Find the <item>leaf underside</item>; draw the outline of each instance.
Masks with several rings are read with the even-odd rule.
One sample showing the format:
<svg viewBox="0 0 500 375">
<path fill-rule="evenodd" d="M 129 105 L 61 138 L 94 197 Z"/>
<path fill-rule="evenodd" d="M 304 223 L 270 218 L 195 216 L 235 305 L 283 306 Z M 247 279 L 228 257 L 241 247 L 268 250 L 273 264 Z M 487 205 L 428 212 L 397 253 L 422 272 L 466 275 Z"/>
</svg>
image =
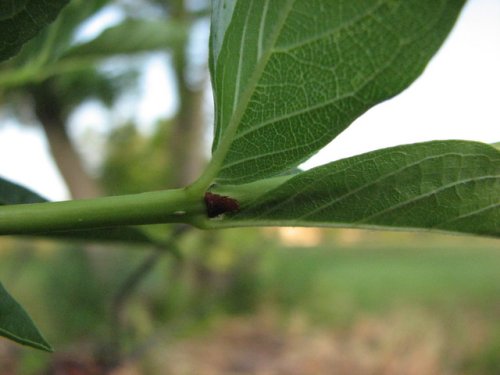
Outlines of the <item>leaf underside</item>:
<svg viewBox="0 0 500 375">
<path fill-rule="evenodd" d="M 388 148 L 341 160 L 300 173 L 273 190 L 261 196 L 234 215 L 228 215 L 228 220 L 214 221 L 214 225 L 274 225 L 368 227 L 435 229 L 445 231 L 471 233 L 500 237 L 500 151 L 490 146 L 481 143 L 462 141 L 435 141 Z"/>
<path fill-rule="evenodd" d="M 372 106 L 399 93 L 417 78 L 449 33 L 463 4 L 463 0 L 300 0 L 215 0 L 213 9 L 210 62 L 216 110 L 215 137 L 213 147 L 214 158 L 222 158 L 221 167 L 216 179 L 220 184 L 239 184 L 277 175 L 298 165 L 324 146 L 349 126 L 355 119 Z"/>
<path fill-rule="evenodd" d="M 69 0 L 25 0 L 21 1 L 17 0 L 6 0 L 1 2 L 0 9 L 0 61 L 6 60 L 16 54 L 24 44 L 35 36 L 45 27 L 52 22 L 63 7 L 67 4 Z"/>
<path fill-rule="evenodd" d="M 18 343 L 46 351 L 52 351 L 51 346 L 47 343 L 38 330 L 31 319 L 25 311 L 9 294 L 0 283 L 0 335 L 12 340 Z"/>
</svg>

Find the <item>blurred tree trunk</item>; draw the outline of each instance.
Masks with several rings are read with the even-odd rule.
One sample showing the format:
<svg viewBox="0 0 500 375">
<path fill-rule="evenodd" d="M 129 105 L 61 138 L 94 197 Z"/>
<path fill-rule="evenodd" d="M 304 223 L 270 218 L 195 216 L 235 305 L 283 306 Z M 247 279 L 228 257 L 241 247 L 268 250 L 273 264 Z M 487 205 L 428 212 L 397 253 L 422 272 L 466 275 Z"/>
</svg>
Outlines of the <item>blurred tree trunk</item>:
<svg viewBox="0 0 500 375">
<path fill-rule="evenodd" d="M 50 87 L 50 85 L 43 85 L 33 89 L 32 92 L 35 108 L 35 113 L 39 121 L 42 126 L 50 147 L 51 153 L 62 176 L 69 190 L 71 195 L 74 199 L 91 198 L 100 196 L 101 192 L 95 180 L 85 171 L 82 161 L 70 139 L 66 129 L 65 118 L 62 105 L 59 97 Z"/>
<path fill-rule="evenodd" d="M 189 80 L 190 73 L 186 53 L 188 41 L 187 41 L 174 51 L 173 64 L 178 87 L 179 106 L 171 139 L 172 144 L 171 148 L 172 152 L 171 160 L 175 161 L 174 176 L 174 183 L 176 187 L 185 186 L 193 182 L 200 175 L 205 162 L 203 154 L 203 132 L 204 128 L 203 109 L 203 89 L 205 78 L 197 82 L 193 79 Z M 201 256 L 191 260 L 191 264 L 184 262 L 174 265 L 172 277 L 177 278 L 186 277 L 192 281 L 191 285 L 196 295 L 195 300 L 200 301 L 207 298 L 210 293 L 215 275 Z M 188 22 L 189 15 L 185 6 L 185 0 L 171 0 L 170 7 L 173 19 L 183 22 Z M 204 252 L 210 249 L 209 243 L 214 240 L 214 232 L 201 235 L 205 240 Z"/>
<path fill-rule="evenodd" d="M 68 188 L 73 199 L 78 199 L 93 198 L 101 196 L 101 191 L 97 183 L 85 170 L 81 159 L 69 137 L 66 128 L 66 118 L 63 103 L 63 99 L 48 83 L 37 86 L 31 89 L 31 94 L 34 101 L 35 113 L 44 131 L 50 147 L 51 154 Z M 84 246 L 87 259 L 91 267 L 99 277 L 103 277 L 106 273 L 104 258 L 100 246 L 93 244 L 87 244 Z"/>
<path fill-rule="evenodd" d="M 187 41 L 173 51 L 173 62 L 176 79 L 179 98 L 179 108 L 175 120 L 171 141 L 172 157 L 169 159 L 175 161 L 174 175 L 173 185 L 177 187 L 185 186 L 194 181 L 200 174 L 205 161 L 203 157 L 203 129 L 204 125 L 202 108 L 203 100 L 203 89 L 204 79 L 200 82 L 193 82 L 190 84 L 187 78 L 190 73 L 187 64 L 186 51 Z M 171 4 L 172 17 L 177 20 L 183 22 L 188 22 L 188 14 L 185 7 L 184 0 L 173 0 Z"/>
<path fill-rule="evenodd" d="M 203 133 L 202 104 L 203 94 L 202 89 L 193 89 L 187 86 L 182 77 L 185 73 L 185 69 L 180 68 L 180 62 L 176 67 L 176 75 L 180 84 L 179 90 L 180 96 L 180 105 L 179 112 L 176 118 L 172 136 L 172 146 L 173 156 L 171 160 L 175 161 L 176 166 L 174 170 L 174 183 L 176 187 L 186 186 L 194 181 L 200 174 L 205 161 L 203 157 Z M 175 60 L 185 60 L 183 57 Z"/>
</svg>

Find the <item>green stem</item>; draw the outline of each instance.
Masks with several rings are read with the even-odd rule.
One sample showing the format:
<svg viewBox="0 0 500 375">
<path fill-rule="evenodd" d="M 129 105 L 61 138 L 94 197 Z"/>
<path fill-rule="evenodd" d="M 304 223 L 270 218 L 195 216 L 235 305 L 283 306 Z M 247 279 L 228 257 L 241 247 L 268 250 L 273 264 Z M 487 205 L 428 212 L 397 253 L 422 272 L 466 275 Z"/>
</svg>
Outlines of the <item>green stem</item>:
<svg viewBox="0 0 500 375">
<path fill-rule="evenodd" d="M 34 61 L 37 66 L 40 67 L 45 66 L 49 59 L 50 59 L 51 53 L 54 49 L 55 44 L 60 31 L 60 29 L 62 22 L 62 18 L 57 18 L 55 22 L 51 26 L 48 30 L 48 33 L 45 39 L 40 52 Z"/>
<path fill-rule="evenodd" d="M 188 193 L 187 189 L 175 189 L 162 191 L 120 196 L 106 197 L 94 199 L 28 204 L 9 205 L 0 207 L 0 235 L 11 234 L 30 234 L 104 227 L 110 227 L 124 225 L 136 225 L 162 223 L 193 223 L 201 217 L 206 215 L 206 209 L 202 198 Z"/>
<path fill-rule="evenodd" d="M 73 58 L 63 59 L 50 65 L 40 66 L 36 64 L 29 64 L 24 67 L 7 69 L 0 72 L 0 86 L 3 88 L 19 87 L 31 83 L 38 83 L 53 76 L 60 74 L 80 71 L 86 69 L 95 65 L 98 60 L 92 57 L 87 58 Z"/>
</svg>

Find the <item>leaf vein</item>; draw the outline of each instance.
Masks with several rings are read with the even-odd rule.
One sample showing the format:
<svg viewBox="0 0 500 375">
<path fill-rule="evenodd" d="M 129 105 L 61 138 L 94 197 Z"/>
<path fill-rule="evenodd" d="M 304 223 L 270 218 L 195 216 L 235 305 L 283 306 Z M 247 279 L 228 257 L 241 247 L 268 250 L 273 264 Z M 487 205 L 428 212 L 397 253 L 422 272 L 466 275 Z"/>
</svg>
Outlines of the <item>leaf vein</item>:
<svg viewBox="0 0 500 375">
<path fill-rule="evenodd" d="M 436 227 L 441 227 L 445 224 L 448 224 L 459 220 L 468 217 L 476 215 L 495 208 L 500 207 L 500 203 L 495 203 L 469 212 L 465 214 L 460 215 L 456 217 L 442 222 L 435 226 Z"/>
<path fill-rule="evenodd" d="M 464 157 L 483 156 L 479 154 L 464 154 L 452 152 L 448 153 L 430 156 L 409 164 L 408 164 L 403 167 L 389 173 L 382 175 L 375 180 L 361 186 L 345 194 L 326 204 L 322 205 L 306 214 L 298 218 L 303 219 L 314 214 L 315 213 L 320 211 L 347 198 L 368 187 L 372 186 L 389 177 L 391 177 L 407 169 L 427 161 L 453 155 Z M 306 185 L 295 194 L 291 195 L 288 199 L 279 205 L 272 207 L 267 213 L 271 212 L 280 206 L 288 203 L 304 192 L 310 187 L 318 183 L 318 180 L 313 180 L 312 182 Z M 350 165 L 343 169 L 334 171 L 322 178 L 323 181 L 337 174 L 342 173 L 356 165 L 361 164 L 366 162 L 366 160 L 361 160 L 354 165 Z"/>
<path fill-rule="evenodd" d="M 382 0 L 377 3 L 372 7 L 366 10 L 366 11 L 339 25 L 338 26 L 326 31 L 311 38 L 302 40 L 298 43 L 290 44 L 285 47 L 274 48 L 272 52 L 288 52 L 292 50 L 297 49 L 316 42 L 329 37 L 341 30 L 345 29 L 355 24 L 359 21 L 372 14 L 384 5 L 390 1 L 388 0 Z"/>
<path fill-rule="evenodd" d="M 454 188 L 460 185 L 467 184 L 467 183 L 485 180 L 492 179 L 496 179 L 500 178 L 500 175 L 489 175 L 485 176 L 480 176 L 472 178 L 460 180 L 454 182 L 443 186 L 439 188 L 417 196 L 413 197 L 412 198 L 394 205 L 387 208 L 360 220 L 357 222 L 366 222 L 372 219 L 380 216 L 397 209 L 418 201 L 438 194 L 451 188 Z"/>
</svg>

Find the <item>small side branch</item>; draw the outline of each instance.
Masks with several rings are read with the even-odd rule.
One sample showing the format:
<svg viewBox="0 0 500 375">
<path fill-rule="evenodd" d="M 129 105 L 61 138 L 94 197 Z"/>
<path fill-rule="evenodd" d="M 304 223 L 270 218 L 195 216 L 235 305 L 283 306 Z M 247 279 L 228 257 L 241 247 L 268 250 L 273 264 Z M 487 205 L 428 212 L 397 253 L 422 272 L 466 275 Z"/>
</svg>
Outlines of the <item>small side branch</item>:
<svg viewBox="0 0 500 375">
<path fill-rule="evenodd" d="M 113 299 L 111 306 L 111 345 L 113 349 L 114 355 L 116 357 L 114 362 L 120 362 L 123 350 L 122 345 L 123 341 L 124 321 L 124 314 L 126 310 L 126 306 L 130 299 L 136 291 L 141 282 L 148 276 L 163 255 L 170 254 L 174 256 L 177 260 L 181 260 L 181 255 L 177 247 L 177 243 L 182 235 L 188 231 L 190 227 L 184 225 L 180 225 L 175 228 L 168 241 L 163 245 L 158 246 L 147 256 L 141 262 L 125 279 L 118 289 Z"/>
</svg>

